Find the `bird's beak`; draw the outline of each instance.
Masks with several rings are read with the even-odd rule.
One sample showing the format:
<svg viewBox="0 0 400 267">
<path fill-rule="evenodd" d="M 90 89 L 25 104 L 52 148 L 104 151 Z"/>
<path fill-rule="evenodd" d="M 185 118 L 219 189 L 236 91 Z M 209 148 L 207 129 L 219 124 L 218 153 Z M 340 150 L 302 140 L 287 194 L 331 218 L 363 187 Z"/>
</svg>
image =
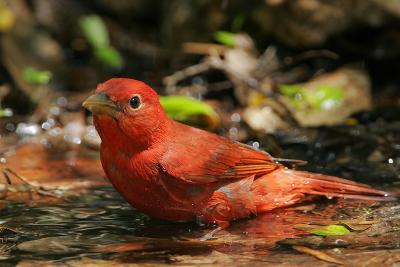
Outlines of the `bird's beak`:
<svg viewBox="0 0 400 267">
<path fill-rule="evenodd" d="M 115 103 L 110 99 L 106 93 L 102 92 L 97 94 L 92 95 L 85 100 L 82 105 L 82 106 L 90 111 L 94 114 L 103 115 L 107 115 L 113 117 L 115 117 L 115 113 L 119 110 L 118 109 Z"/>
</svg>

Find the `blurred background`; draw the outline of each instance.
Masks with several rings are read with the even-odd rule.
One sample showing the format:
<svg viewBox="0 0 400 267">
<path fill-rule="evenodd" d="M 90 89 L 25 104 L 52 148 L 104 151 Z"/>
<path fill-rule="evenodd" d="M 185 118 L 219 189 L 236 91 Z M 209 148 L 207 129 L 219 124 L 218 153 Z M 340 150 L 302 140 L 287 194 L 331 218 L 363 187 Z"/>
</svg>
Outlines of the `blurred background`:
<svg viewBox="0 0 400 267">
<path fill-rule="evenodd" d="M 99 142 L 88 115 L 81 108 L 81 103 L 95 88 L 98 83 L 113 77 L 132 77 L 149 83 L 163 96 L 161 101 L 170 116 L 185 123 L 201 127 L 266 150 L 278 157 L 297 157 L 317 164 L 307 167 L 347 176 L 361 176 L 372 181 L 391 181 L 399 179 L 399 133 L 400 1 L 370 0 L 290 0 L 240 1 L 182 0 L 160 1 L 128 0 L 114 1 L 104 0 L 88 1 L 66 0 L 0 0 L 0 129 L 4 136 L 14 136 L 8 143 L 18 142 L 27 138 L 40 136 L 39 141 L 49 147 L 62 147 L 66 149 L 76 144 L 85 144 L 97 150 Z"/>
</svg>

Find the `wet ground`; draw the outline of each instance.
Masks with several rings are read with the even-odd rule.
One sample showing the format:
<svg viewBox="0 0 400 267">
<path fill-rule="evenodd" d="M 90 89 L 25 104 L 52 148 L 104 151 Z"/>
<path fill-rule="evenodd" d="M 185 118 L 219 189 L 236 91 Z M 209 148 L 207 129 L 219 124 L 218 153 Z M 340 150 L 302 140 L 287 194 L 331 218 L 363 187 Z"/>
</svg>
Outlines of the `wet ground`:
<svg viewBox="0 0 400 267">
<path fill-rule="evenodd" d="M 43 134 L 25 139 L 13 134 L 2 135 L 2 168 L 11 183 L 1 188 L 2 195 L 0 225 L 0 259 L 3 266 L 42 266 L 77 266 L 94 264 L 108 266 L 123 264 L 155 266 L 174 263 L 183 266 L 247 266 L 251 264 L 257 266 L 398 266 L 400 259 L 400 202 L 395 201 L 380 203 L 345 200 L 322 199 L 235 222 L 227 229 L 219 232 L 210 241 L 199 241 L 201 237 L 211 230 L 193 224 L 171 223 L 151 219 L 131 208 L 105 180 L 98 158 L 98 150 L 77 144 L 55 142 L 47 135 L 45 143 Z M 272 137 L 254 136 L 261 147 L 279 156 L 309 160 L 309 164 L 300 168 L 337 175 L 368 183 L 395 193 L 400 192 L 399 177 L 399 129 L 396 117 L 392 120 L 390 116 L 374 119 L 373 114 L 363 114 L 367 123 L 329 128 L 293 130 L 289 133 L 276 134 Z"/>
</svg>

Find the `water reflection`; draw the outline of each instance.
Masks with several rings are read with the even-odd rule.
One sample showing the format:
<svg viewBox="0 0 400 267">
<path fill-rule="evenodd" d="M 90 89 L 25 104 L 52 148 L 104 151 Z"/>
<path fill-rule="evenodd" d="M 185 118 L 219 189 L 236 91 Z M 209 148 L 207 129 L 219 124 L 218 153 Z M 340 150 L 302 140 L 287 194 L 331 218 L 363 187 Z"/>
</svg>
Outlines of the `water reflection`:
<svg viewBox="0 0 400 267">
<path fill-rule="evenodd" d="M 335 208 L 328 208 L 333 203 L 321 201 L 314 210 L 305 213 L 302 206 L 279 210 L 272 213 L 261 214 L 256 218 L 235 222 L 229 228 L 218 233 L 215 240 L 208 242 L 199 242 L 197 238 L 205 234 L 209 230 L 190 223 L 175 223 L 153 220 L 131 208 L 111 187 L 105 186 L 95 190 L 90 194 L 77 199 L 72 202 L 50 206 L 30 207 L 20 204 L 15 204 L 9 207 L 3 214 L 3 225 L 14 229 L 18 238 L 10 241 L 16 246 L 7 261 L 14 262 L 20 259 L 70 259 L 75 257 L 80 258 L 83 253 L 92 257 L 115 258 L 118 254 L 126 261 L 136 261 L 146 253 L 164 255 L 170 253 L 182 255 L 198 255 L 202 253 L 206 255 L 212 251 L 227 253 L 243 253 L 250 252 L 256 255 L 268 253 L 268 249 L 272 248 L 278 240 L 297 236 L 305 232 L 295 229 L 295 224 L 316 222 L 330 219 L 335 212 Z M 164 256 L 159 259 L 165 260 Z"/>
</svg>

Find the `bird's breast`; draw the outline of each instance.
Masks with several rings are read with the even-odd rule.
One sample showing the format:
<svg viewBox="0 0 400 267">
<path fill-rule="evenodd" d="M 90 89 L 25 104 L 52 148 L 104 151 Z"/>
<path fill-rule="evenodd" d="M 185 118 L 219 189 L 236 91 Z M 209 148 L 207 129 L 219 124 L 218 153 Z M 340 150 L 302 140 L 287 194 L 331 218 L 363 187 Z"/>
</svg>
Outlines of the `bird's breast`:
<svg viewBox="0 0 400 267">
<path fill-rule="evenodd" d="M 157 162 L 148 159 L 139 155 L 130 157 L 126 154 L 116 151 L 102 150 L 101 155 L 102 164 L 108 178 L 119 193 L 134 207 L 140 211 L 157 218 L 176 221 L 187 221 L 191 220 L 196 216 L 201 200 L 208 197 L 203 195 L 204 189 L 199 187 L 188 186 L 182 182 L 178 181 L 172 177 L 168 177 L 164 172 L 158 168 Z"/>
</svg>

